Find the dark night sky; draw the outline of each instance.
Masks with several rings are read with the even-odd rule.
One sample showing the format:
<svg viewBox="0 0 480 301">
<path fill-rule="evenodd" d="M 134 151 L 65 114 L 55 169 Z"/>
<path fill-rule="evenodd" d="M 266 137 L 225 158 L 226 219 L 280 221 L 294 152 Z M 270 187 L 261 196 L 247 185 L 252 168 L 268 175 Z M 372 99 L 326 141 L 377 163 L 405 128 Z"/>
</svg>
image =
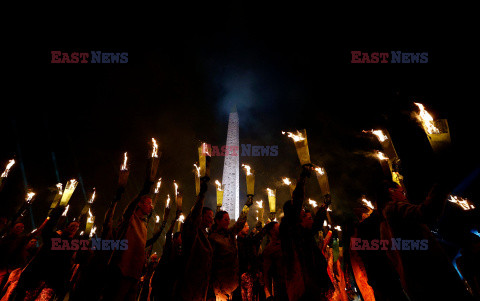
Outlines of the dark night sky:
<svg viewBox="0 0 480 301">
<path fill-rule="evenodd" d="M 435 117 L 449 119 L 453 150 L 444 165 L 455 169 L 451 182 L 459 183 L 480 165 L 474 144 L 479 128 L 476 118 L 474 86 L 477 82 L 469 72 L 470 40 L 446 30 L 447 26 L 422 21 L 422 17 L 390 19 L 388 15 L 378 20 L 324 21 L 325 12 L 312 11 L 305 7 L 259 7 L 252 4 L 223 5 L 222 13 L 207 8 L 199 12 L 195 8 L 172 15 L 163 10 L 147 24 L 137 24 L 123 15 L 100 29 L 93 24 L 69 22 L 65 16 L 63 30 L 45 30 L 49 26 L 43 26 L 24 36 L 8 35 L 6 40 L 21 46 L 11 56 L 13 64 L 7 68 L 6 93 L 2 102 L 4 123 L 0 154 L 2 165 L 13 155 L 21 155 L 28 183 L 39 195 L 33 206 L 35 222 L 40 223 L 48 210 L 47 188 L 57 182 L 51 152 L 55 152 L 61 183 L 81 175 L 88 196 L 96 186 L 97 198 L 93 211 L 101 222 L 106 207 L 113 195 L 122 153 L 128 150 L 132 169 L 126 194 L 120 208 L 140 190 L 150 138 L 157 137 L 162 151 L 160 174 L 164 180 L 161 191 L 162 201 L 167 193 L 173 193 L 172 179 L 176 179 L 185 190 L 184 213 L 193 203 L 193 164 L 197 159 L 195 144 L 200 139 L 215 145 L 224 145 L 226 138 L 228 113 L 233 104 L 237 104 L 240 121 L 240 143 L 279 146 L 279 157 L 241 157 L 241 163 L 251 164 L 257 172 L 256 198 L 267 199 L 264 188 L 276 186 L 283 176 L 296 177 L 301 169 L 292 142 L 280 134 L 282 130 L 307 129 L 312 162 L 324 164 L 329 174 L 334 200 L 333 208 L 341 220 L 361 194 L 372 194 L 372 187 L 381 177 L 381 169 L 377 162 L 363 155 L 377 147 L 374 140 L 361 134 L 361 130 L 384 126 L 388 128 L 401 158 L 411 199 L 421 200 L 431 184 L 435 162 L 425 134 L 410 116 L 413 101 L 423 102 Z M 51 50 L 87 52 L 94 51 L 129 52 L 129 64 L 50 64 Z M 350 64 L 352 50 L 371 52 L 429 52 L 429 64 Z M 16 164 L 1 195 L 1 211 L 10 214 L 23 200 L 24 186 L 20 169 Z M 221 179 L 224 158 L 212 158 L 212 179 Z M 71 201 L 73 212 L 80 210 L 85 198 L 79 185 Z M 308 188 L 309 196 L 320 200 L 317 181 L 311 178 Z M 478 201 L 478 188 L 472 186 L 463 194 Z M 287 199 L 287 189 L 278 187 L 278 197 L 280 204 Z M 215 191 L 212 185 L 208 195 L 208 205 L 214 206 Z M 243 171 L 241 172 L 241 191 L 245 191 Z"/>
</svg>

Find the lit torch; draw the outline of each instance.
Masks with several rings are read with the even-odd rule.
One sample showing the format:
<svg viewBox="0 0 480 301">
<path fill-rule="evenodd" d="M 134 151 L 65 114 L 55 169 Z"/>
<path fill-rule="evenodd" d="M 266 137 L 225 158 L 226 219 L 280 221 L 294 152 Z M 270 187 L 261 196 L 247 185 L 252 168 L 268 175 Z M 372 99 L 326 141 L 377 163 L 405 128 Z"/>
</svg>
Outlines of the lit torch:
<svg viewBox="0 0 480 301">
<path fill-rule="evenodd" d="M 184 217 L 183 212 L 179 217 L 178 221 L 177 222 L 177 231 L 175 232 L 179 232 L 181 231 L 181 227 L 184 222 L 185 218 L 185 215 Z"/>
<path fill-rule="evenodd" d="M 154 191 L 154 197 L 152 202 L 152 206 L 154 209 L 158 198 L 159 190 L 161 186 L 162 177 L 161 179 L 160 177 L 157 181 Z"/>
<path fill-rule="evenodd" d="M 216 192 L 217 190 L 217 212 L 219 211 L 223 204 L 224 186 L 217 180 L 215 180 L 215 183 L 217 187 Z"/>
<path fill-rule="evenodd" d="M 448 201 L 456 204 L 462 208 L 462 209 L 467 211 L 470 210 L 475 209 L 474 205 L 470 204 L 468 200 L 467 199 L 452 195 L 450 195 L 448 199 Z"/>
<path fill-rule="evenodd" d="M 126 171 L 128 170 L 127 165 L 128 156 L 127 158 L 127 152 L 125 152 L 124 155 L 124 160 L 122 166 L 121 164 L 121 169 L 122 171 Z"/>
<path fill-rule="evenodd" d="M 388 157 L 386 157 L 384 153 L 379 151 L 376 151 L 375 153 L 375 157 L 378 159 L 383 171 L 384 175 L 390 178 L 391 180 L 393 169 L 391 163 L 391 162 Z"/>
<path fill-rule="evenodd" d="M 86 224 L 85 232 L 86 234 L 90 234 L 90 232 L 92 229 L 94 222 L 95 219 L 89 207 L 88 212 L 88 216 Z"/>
<path fill-rule="evenodd" d="M 286 132 L 282 131 L 282 134 L 287 134 L 287 136 L 293 140 L 301 165 L 309 164 L 311 163 L 310 158 L 307 139 L 306 131 L 304 128 L 301 132 L 297 130 L 296 134 L 295 134 L 291 132 Z"/>
<path fill-rule="evenodd" d="M 431 145 L 432 149 L 436 152 L 448 146 L 451 142 L 449 128 L 447 120 L 445 119 L 434 120 L 432 116 L 426 111 L 424 106 L 420 103 L 413 103 L 418 107 L 420 111 L 416 116 L 421 123 Z"/>
<path fill-rule="evenodd" d="M 261 201 L 256 201 L 257 207 L 258 207 L 257 214 L 257 220 L 260 220 L 262 223 L 263 226 L 264 218 L 263 220 L 264 211 L 263 204 L 263 200 L 259 200 Z"/>
<path fill-rule="evenodd" d="M 195 164 L 194 163 L 195 171 L 195 188 L 196 194 L 194 195 L 198 196 L 200 191 L 200 179 L 201 175 L 200 171 L 200 167 Z"/>
<path fill-rule="evenodd" d="M 63 187 L 62 183 L 57 183 L 56 186 L 57 190 L 53 200 L 51 204 L 49 214 L 51 211 L 51 210 L 55 208 L 58 204 L 63 194 Z"/>
<path fill-rule="evenodd" d="M 200 173 L 200 177 L 205 177 L 205 176 L 209 177 L 210 173 L 210 168 L 209 166 L 211 154 L 211 148 L 209 144 L 205 143 L 201 143 L 201 144 L 198 149 L 199 157 Z"/>
<path fill-rule="evenodd" d="M 10 170 L 13 165 L 15 164 L 15 160 L 14 159 L 10 159 L 4 171 L 1 176 L 2 178 L 6 178 L 7 177 Z"/>
<path fill-rule="evenodd" d="M 62 216 L 66 217 L 69 209 L 69 205 L 68 204 L 65 208 L 63 214 L 62 212 Z"/>
<path fill-rule="evenodd" d="M 295 184 L 293 183 L 292 182 L 289 178 L 285 177 L 283 179 L 282 177 L 283 184 L 288 186 L 289 187 L 290 195 L 291 197 L 293 194 L 293 192 L 295 188 Z"/>
<path fill-rule="evenodd" d="M 254 190 L 255 176 L 253 170 L 249 165 L 243 164 L 241 165 L 243 166 L 246 172 L 246 180 L 247 196 L 253 196 L 254 194 Z"/>
<path fill-rule="evenodd" d="M 183 198 L 181 194 L 178 191 L 178 185 L 174 180 L 175 194 L 175 201 L 177 206 L 177 210 L 182 210 L 182 202 Z"/>
<path fill-rule="evenodd" d="M 372 203 L 364 197 L 362 197 L 362 201 L 366 206 L 372 210 L 374 210 L 374 207 Z"/>
<path fill-rule="evenodd" d="M 330 195 L 330 189 L 328 179 L 328 177 L 325 169 L 321 167 L 315 167 L 316 174 L 319 185 L 321 189 L 322 194 L 325 196 Z"/>
<path fill-rule="evenodd" d="M 90 233 L 89 238 L 91 238 L 95 235 L 97 227 L 96 229 L 96 225 L 95 227 L 94 225 Z"/>
<path fill-rule="evenodd" d="M 63 192 L 62 197 L 60 201 L 60 206 L 66 206 L 68 203 L 78 183 L 75 179 L 70 179 L 72 180 L 68 181 Z"/>
<path fill-rule="evenodd" d="M 270 213 L 270 220 L 272 220 L 275 218 L 276 206 L 276 190 L 274 189 L 267 188 L 268 198 Z"/>
<path fill-rule="evenodd" d="M 29 191 L 27 194 L 26 199 L 26 203 L 31 204 L 34 198 L 35 194 L 33 191 Z"/>
<path fill-rule="evenodd" d="M 318 204 L 315 200 L 309 199 L 308 202 L 313 208 L 315 208 L 319 205 Z"/>
</svg>

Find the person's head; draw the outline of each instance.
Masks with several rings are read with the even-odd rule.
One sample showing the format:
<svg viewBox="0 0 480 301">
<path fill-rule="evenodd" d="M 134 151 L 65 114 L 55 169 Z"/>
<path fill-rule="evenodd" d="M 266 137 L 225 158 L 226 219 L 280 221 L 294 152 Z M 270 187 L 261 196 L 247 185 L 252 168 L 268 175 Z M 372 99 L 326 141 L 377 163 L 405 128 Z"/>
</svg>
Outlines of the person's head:
<svg viewBox="0 0 480 301">
<path fill-rule="evenodd" d="M 266 228 L 267 233 L 270 237 L 271 240 L 275 240 L 279 238 L 279 223 L 277 222 L 270 222 L 265 226 Z"/>
<path fill-rule="evenodd" d="M 206 228 L 210 228 L 212 225 L 214 221 L 214 214 L 213 210 L 207 207 L 203 207 L 202 210 L 202 214 L 201 227 L 205 229 Z"/>
<path fill-rule="evenodd" d="M 353 209 L 353 211 L 355 215 L 358 219 L 360 223 L 362 222 L 370 216 L 373 211 L 372 209 L 366 206 L 361 206 Z"/>
<path fill-rule="evenodd" d="M 36 238 L 33 238 L 29 240 L 29 241 L 25 247 L 26 250 L 30 250 L 31 249 L 36 248 L 37 240 Z"/>
<path fill-rule="evenodd" d="M 216 230 L 227 230 L 230 222 L 230 220 L 228 212 L 224 211 L 221 211 L 217 212 L 214 219 L 215 225 Z"/>
<path fill-rule="evenodd" d="M 309 211 L 305 211 L 303 208 L 300 213 L 300 226 L 306 229 L 312 229 L 313 224 L 314 220 L 313 221 L 312 213 Z"/>
<path fill-rule="evenodd" d="M 138 210 L 144 215 L 149 215 L 153 209 L 152 203 L 152 199 L 148 196 L 142 196 L 138 204 Z"/>
<path fill-rule="evenodd" d="M 76 233 L 78 230 L 80 225 L 78 221 L 72 221 L 70 222 L 69 222 L 62 232 L 69 237 L 73 237 Z"/>
<path fill-rule="evenodd" d="M 249 226 L 247 222 L 246 222 L 243 228 L 240 232 L 239 234 L 240 236 L 244 236 L 248 235 L 249 231 Z"/>
<path fill-rule="evenodd" d="M 396 191 L 399 187 L 399 185 L 392 181 L 390 181 L 384 180 L 384 181 L 378 184 L 376 188 L 376 196 L 377 210 L 381 213 L 386 203 L 393 200 L 391 191 Z M 394 198 L 397 198 L 398 194 L 396 192 Z M 403 195 L 403 198 L 405 198 L 405 195 Z"/>
<path fill-rule="evenodd" d="M 12 229 L 12 233 L 16 235 L 21 235 L 23 233 L 24 229 L 24 224 L 22 222 L 19 222 L 15 223 Z"/>
</svg>

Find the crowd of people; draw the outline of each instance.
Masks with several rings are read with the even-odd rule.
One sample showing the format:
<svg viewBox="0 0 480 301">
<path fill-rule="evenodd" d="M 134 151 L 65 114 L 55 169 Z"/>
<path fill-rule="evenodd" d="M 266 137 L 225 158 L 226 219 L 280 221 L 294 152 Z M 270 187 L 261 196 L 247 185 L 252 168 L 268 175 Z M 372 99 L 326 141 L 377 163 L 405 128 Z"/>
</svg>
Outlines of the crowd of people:
<svg viewBox="0 0 480 301">
<path fill-rule="evenodd" d="M 234 222 L 226 211 L 205 207 L 205 196 L 210 178 L 202 176 L 198 195 L 180 230 L 175 232 L 175 224 L 182 212 L 178 211 L 167 229 L 166 216 L 161 228 L 149 238 L 147 228 L 147 220 L 153 210 L 151 192 L 155 179 L 150 161 L 144 186 L 136 198 L 130 202 L 117 224 L 113 222 L 114 213 L 125 189 L 128 175 L 122 170 L 117 192 L 105 215 L 104 225 L 97 235 L 103 240 L 128 240 L 128 247 L 123 249 L 101 250 L 65 248 L 60 251 L 53 247 L 56 238 L 70 243 L 75 239 L 89 239 L 78 233 L 82 224 L 79 220 L 60 221 L 65 208 L 59 205 L 50 212 L 45 222 L 34 231 L 26 235 L 22 218 L 2 219 L 0 247 L 0 300 L 240 300 L 247 301 L 270 300 L 460 300 L 472 298 L 478 293 L 478 277 L 473 290 L 463 282 L 427 225 L 441 216 L 449 192 L 443 185 L 435 186 L 423 203 L 416 205 L 408 201 L 402 188 L 394 182 L 386 181 L 379 186 L 375 209 L 360 204 L 354 209 L 356 220 L 343 226 L 343 230 L 327 225 L 327 209 L 331 202 L 330 196 L 325 194 L 323 204 L 314 208 L 308 205 L 305 186 L 313 170 L 312 166 L 304 165 L 291 198 L 285 201 L 281 218 L 258 223 L 250 230 L 246 217 L 253 202 L 253 196 L 249 195 L 238 219 Z M 365 241 L 401 239 L 428 241 L 428 249 L 411 249 L 353 248 L 350 243 L 354 237 Z M 165 242 L 161 256 L 152 253 L 152 244 L 156 242 L 166 227 Z"/>
</svg>

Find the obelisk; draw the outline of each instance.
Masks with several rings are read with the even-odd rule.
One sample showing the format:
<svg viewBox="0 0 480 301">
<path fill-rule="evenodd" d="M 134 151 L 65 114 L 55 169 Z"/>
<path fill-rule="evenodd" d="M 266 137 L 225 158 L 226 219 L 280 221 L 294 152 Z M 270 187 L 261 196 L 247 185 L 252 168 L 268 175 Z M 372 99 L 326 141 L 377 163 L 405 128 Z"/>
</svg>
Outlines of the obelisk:
<svg viewBox="0 0 480 301">
<path fill-rule="evenodd" d="M 228 151 L 225 154 L 224 166 L 222 184 L 224 184 L 223 209 L 228 212 L 231 219 L 238 219 L 240 211 L 239 206 L 239 158 L 240 154 L 239 145 L 239 118 L 235 105 L 229 115 L 228 129 L 226 145 L 228 150 L 230 150 L 234 147 L 237 151 L 236 152 Z"/>
</svg>

